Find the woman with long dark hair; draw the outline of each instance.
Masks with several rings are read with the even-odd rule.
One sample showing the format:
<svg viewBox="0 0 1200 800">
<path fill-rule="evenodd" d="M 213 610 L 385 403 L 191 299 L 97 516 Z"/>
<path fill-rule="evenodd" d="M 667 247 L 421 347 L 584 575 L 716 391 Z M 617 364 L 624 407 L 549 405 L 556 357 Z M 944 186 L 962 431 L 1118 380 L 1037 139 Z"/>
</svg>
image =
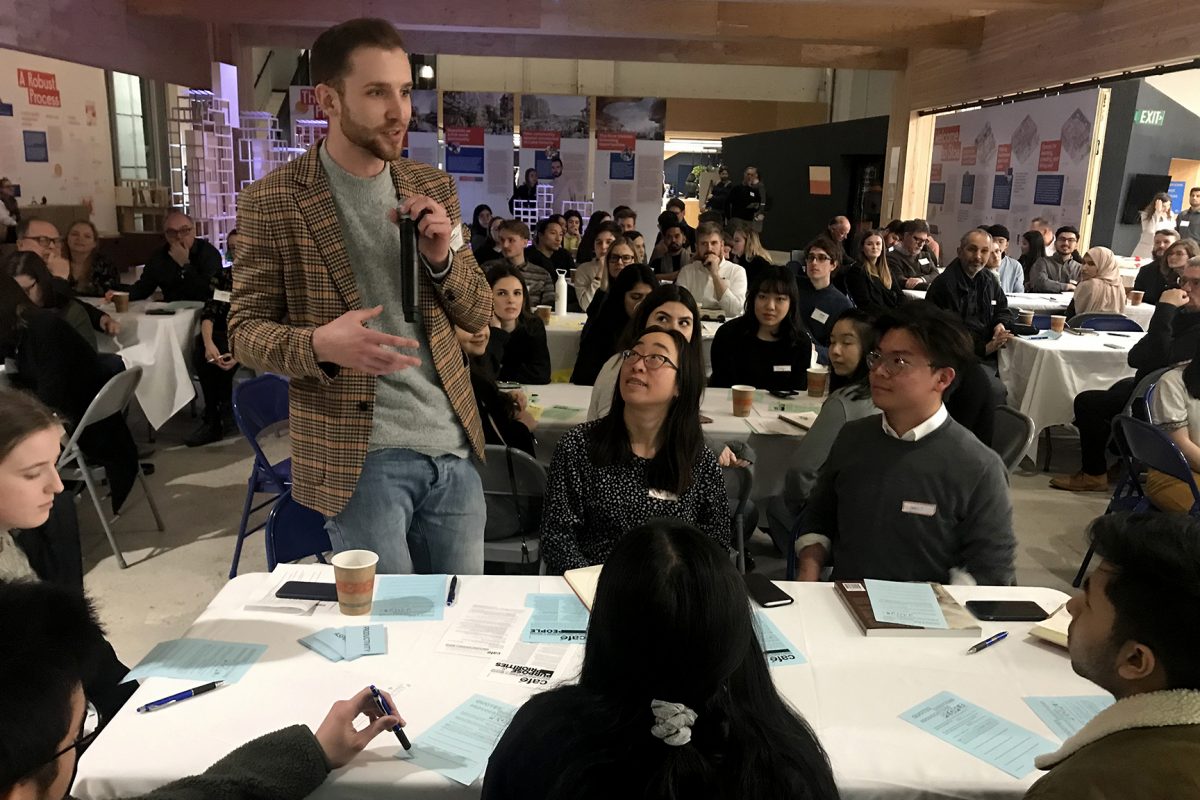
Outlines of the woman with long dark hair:
<svg viewBox="0 0 1200 800">
<path fill-rule="evenodd" d="M 780 695 L 771 678 L 742 580 L 725 552 L 692 527 L 676 520 L 657 519 L 632 531 L 614 549 L 598 582 L 579 683 L 537 694 L 519 710 L 489 760 L 482 797 L 487 800 L 583 800 L 694 798 L 721 800 L 835 800 L 839 795 L 828 759 L 813 731 Z"/>
<path fill-rule="evenodd" d="M 807 384 L 807 371 L 811 363 L 812 345 L 805 327 L 799 316 L 799 298 L 796 280 L 792 270 L 785 266 L 767 265 L 758 272 L 757 283 L 752 285 L 747 295 L 744 314 L 723 324 L 716 333 L 711 348 L 712 373 L 708 385 L 715 387 L 728 387 L 738 384 L 748 384 L 765 390 L 804 390 Z"/>
<path fill-rule="evenodd" d="M 1028 288 L 1031 270 L 1036 261 L 1045 256 L 1045 240 L 1041 231 L 1028 231 L 1022 235 L 1020 240 L 1021 254 L 1018 259 L 1024 274 L 1024 283 Z"/>
<path fill-rule="evenodd" d="M 596 259 L 596 254 L 594 250 L 594 241 L 600 225 L 605 222 L 613 221 L 612 213 L 602 210 L 597 210 L 591 215 L 582 236 L 576 258 L 576 263 L 584 263 Z"/>
<path fill-rule="evenodd" d="M 587 312 L 599 291 L 606 286 L 607 253 L 614 243 L 624 239 L 624 235 L 615 222 L 601 222 L 592 233 L 591 247 L 595 255 L 593 259 L 586 262 L 580 262 L 572 277 L 578 303 L 581 309 Z"/>
<path fill-rule="evenodd" d="M 1163 192 L 1157 192 L 1140 214 L 1141 236 L 1131 255 L 1136 258 L 1151 259 L 1153 255 L 1153 246 L 1154 234 L 1160 230 L 1175 229 L 1175 219 L 1172 211 L 1170 194 Z"/>
<path fill-rule="evenodd" d="M 578 354 L 571 378 L 571 382 L 578 385 L 592 385 L 602 366 L 618 349 L 618 342 L 622 333 L 641 302 L 659 284 L 650 268 L 642 264 L 632 264 L 623 268 L 611 284 L 603 300 L 594 300 L 593 304 L 599 303 L 598 309 L 589 317 L 581 335 Z M 609 255 L 620 248 L 614 245 Z"/>
<path fill-rule="evenodd" d="M 536 456 L 533 430 L 537 427 L 537 423 L 527 409 L 527 399 L 523 393 L 503 391 L 498 386 L 492 360 L 487 355 L 488 345 L 495 328 L 486 325 L 474 334 L 456 326 L 455 331 L 459 344 L 467 359 L 473 390 L 479 410 L 486 443 L 508 445 Z"/>
<path fill-rule="evenodd" d="M 620 377 L 608 416 L 571 428 L 556 447 L 550 468 L 542 522 L 542 547 L 548 569 L 557 572 L 604 562 L 614 544 L 631 529 L 654 517 L 675 517 L 697 525 L 723 547 L 728 547 L 730 531 L 726 493 L 716 456 L 705 444 L 700 425 L 699 405 L 704 385 L 703 361 L 681 333 L 650 326 L 624 354 Z"/>
<path fill-rule="evenodd" d="M 545 384 L 550 382 L 551 366 L 544 322 L 530 310 L 526 285 L 521 268 L 503 264 L 489 268 L 486 277 L 493 290 L 493 314 L 491 338 L 487 349 L 495 364 L 495 371 L 500 380 L 522 383 Z"/>
<path fill-rule="evenodd" d="M 34 252 L 25 251 L 12 253 L 4 264 L 4 271 L 14 278 L 35 305 L 55 312 L 66 322 L 95 350 L 97 345 L 95 331 L 115 336 L 120 330 L 120 325 L 114 318 L 96 308 L 77 299 L 66 280 L 54 277 L 43 259 Z"/>
<path fill-rule="evenodd" d="M 491 208 L 486 204 L 478 204 L 472 214 L 472 221 L 470 225 L 471 238 L 470 245 L 473 251 L 482 248 L 489 238 L 490 232 L 490 224 L 493 214 Z"/>
</svg>

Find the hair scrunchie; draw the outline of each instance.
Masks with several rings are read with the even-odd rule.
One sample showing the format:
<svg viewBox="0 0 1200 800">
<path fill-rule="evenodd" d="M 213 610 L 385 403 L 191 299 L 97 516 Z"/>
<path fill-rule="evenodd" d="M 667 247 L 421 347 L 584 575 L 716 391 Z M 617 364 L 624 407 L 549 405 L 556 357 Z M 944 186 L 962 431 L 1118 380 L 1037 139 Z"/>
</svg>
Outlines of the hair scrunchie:
<svg viewBox="0 0 1200 800">
<path fill-rule="evenodd" d="M 651 729 L 651 733 L 657 738 L 672 746 L 680 746 L 688 744 L 691 739 L 691 726 L 695 723 L 697 716 L 696 712 L 682 704 L 652 699 L 651 708 L 655 718 L 655 723 Z"/>
</svg>

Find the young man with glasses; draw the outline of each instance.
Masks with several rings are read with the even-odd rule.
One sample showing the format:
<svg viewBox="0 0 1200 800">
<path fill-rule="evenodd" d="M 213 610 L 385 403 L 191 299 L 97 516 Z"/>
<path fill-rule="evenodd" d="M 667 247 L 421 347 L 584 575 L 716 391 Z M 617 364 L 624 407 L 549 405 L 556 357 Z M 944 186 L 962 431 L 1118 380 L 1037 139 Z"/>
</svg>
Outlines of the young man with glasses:
<svg viewBox="0 0 1200 800">
<path fill-rule="evenodd" d="M 1064 226 L 1057 229 L 1053 245 L 1054 249 L 1053 255 L 1040 257 L 1031 267 L 1027 290 L 1031 292 L 1053 293 L 1073 292 L 1078 282 L 1082 265 L 1074 256 L 1079 242 L 1079 232 L 1074 226 Z"/>
<path fill-rule="evenodd" d="M 79 592 L 45 583 L 0 581 L 0 620 L 4 621 L 5 645 L 0 654 L 0 795 L 3 800 L 64 800 L 69 797 L 81 754 L 100 733 L 82 686 L 107 646 L 91 604 Z M 299 800 L 313 792 L 331 770 L 346 766 L 375 736 L 404 721 L 397 715 L 381 716 L 369 688 L 349 700 L 336 702 L 314 734 L 306 725 L 291 725 L 242 745 L 200 775 L 185 778 L 183 784 L 164 786 L 147 797 Z M 357 731 L 355 722 L 363 714 L 370 723 Z M 147 742 L 142 756 L 164 744 Z"/>
<path fill-rule="evenodd" d="M 938 276 L 938 261 L 929 246 L 931 233 L 928 223 L 922 219 L 913 219 L 903 223 L 900 229 L 900 238 L 891 249 L 887 251 L 887 261 L 894 277 L 903 283 L 903 288 L 913 290 L 927 290 L 929 286 Z"/>
<path fill-rule="evenodd" d="M 807 246 L 805 257 L 805 273 L 798 278 L 799 313 L 812 340 L 819 364 L 828 364 L 828 352 L 833 324 L 842 313 L 854 305 L 847 296 L 831 285 L 832 277 L 844 256 L 841 246 L 828 237 L 821 234 Z"/>
<path fill-rule="evenodd" d="M 174 211 L 167 216 L 164 231 L 166 243 L 147 260 L 140 277 L 130 290 L 130 301 L 147 299 L 160 289 L 166 302 L 185 301 L 206 301 L 212 299 L 213 285 L 220 277 L 223 265 L 221 254 L 214 245 L 196 237 L 194 221 L 181 211 Z"/>
<path fill-rule="evenodd" d="M 974 362 L 970 340 L 951 316 L 924 303 L 913 302 L 886 314 L 875 326 L 880 335 L 878 348 L 867 355 L 872 400 L 882 413 L 845 424 L 819 474 L 803 516 L 796 548 L 801 580 L 818 581 L 826 564 L 832 559 L 832 576 L 840 581 L 870 578 L 904 581 L 966 582 L 984 585 L 1007 585 L 1013 583 L 1015 542 L 1006 470 L 999 456 L 948 415 L 942 399 L 958 372 Z"/>
<path fill-rule="evenodd" d="M 33 252 L 40 256 L 46 263 L 52 275 L 65 280 L 70 278 L 70 262 L 62 255 L 63 238 L 54 223 L 32 216 L 23 219 L 16 227 L 16 249 L 20 252 Z"/>
</svg>

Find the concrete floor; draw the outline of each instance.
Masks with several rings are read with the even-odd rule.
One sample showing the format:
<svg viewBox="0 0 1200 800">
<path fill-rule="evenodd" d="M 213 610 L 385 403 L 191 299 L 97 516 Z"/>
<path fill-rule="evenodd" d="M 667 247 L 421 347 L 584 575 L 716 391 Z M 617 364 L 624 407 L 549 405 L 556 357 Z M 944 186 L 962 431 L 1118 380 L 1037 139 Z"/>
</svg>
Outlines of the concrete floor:
<svg viewBox="0 0 1200 800">
<path fill-rule="evenodd" d="M 167 524 L 166 532 L 157 532 L 147 505 L 137 488 L 115 530 L 130 567 L 119 570 L 89 503 L 79 505 L 87 591 L 95 599 L 110 638 L 124 662 L 133 666 L 156 642 L 180 636 L 226 581 L 252 457 L 249 446 L 237 436 L 202 448 L 186 448 L 180 443 L 194 424 L 182 413 L 159 433 L 154 460 L 157 472 L 149 479 Z M 1012 479 L 1018 552 L 1017 582 L 1068 590 L 1085 549 L 1084 528 L 1090 520 L 1104 511 L 1108 497 L 1102 494 L 1071 494 L 1048 489 L 1046 473 L 1033 472 L 1028 460 Z M 765 535 L 759 532 L 749 543 L 759 571 L 773 578 L 783 578 L 784 564 Z M 262 532 L 250 537 L 242 554 L 240 573 L 266 570 Z M 1065 439 L 1054 442 L 1055 467 L 1062 471 L 1077 469 L 1078 451 L 1073 441 Z M 269 438 L 265 445 L 274 453 L 286 453 L 287 438 Z"/>
</svg>

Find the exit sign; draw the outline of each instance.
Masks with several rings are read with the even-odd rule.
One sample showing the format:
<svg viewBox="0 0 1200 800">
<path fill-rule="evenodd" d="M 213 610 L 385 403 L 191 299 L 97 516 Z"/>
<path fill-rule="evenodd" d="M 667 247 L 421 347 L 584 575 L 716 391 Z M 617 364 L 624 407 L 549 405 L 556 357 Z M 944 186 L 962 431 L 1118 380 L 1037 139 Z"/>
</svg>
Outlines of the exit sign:
<svg viewBox="0 0 1200 800">
<path fill-rule="evenodd" d="M 1134 118 L 1135 124 L 1151 125 L 1156 126 L 1163 126 L 1165 118 L 1165 111 L 1159 110 L 1136 110 Z"/>
</svg>

